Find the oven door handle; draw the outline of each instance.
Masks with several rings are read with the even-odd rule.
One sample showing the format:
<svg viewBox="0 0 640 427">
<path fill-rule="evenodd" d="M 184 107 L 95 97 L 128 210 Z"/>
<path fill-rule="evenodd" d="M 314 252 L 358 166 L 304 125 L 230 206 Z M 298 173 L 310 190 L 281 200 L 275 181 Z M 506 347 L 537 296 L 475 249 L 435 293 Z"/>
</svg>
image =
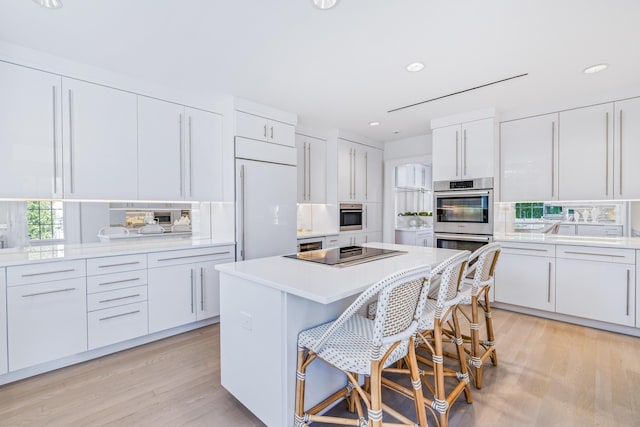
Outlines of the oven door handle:
<svg viewBox="0 0 640 427">
<path fill-rule="evenodd" d="M 492 236 L 472 235 L 448 234 L 435 233 L 435 239 L 459 240 L 463 241 L 486 242 L 492 242 Z"/>
<path fill-rule="evenodd" d="M 480 190 L 478 191 L 459 191 L 439 192 L 435 192 L 434 195 L 436 198 L 441 197 L 457 197 L 457 198 L 469 196 L 486 196 L 491 195 L 491 190 Z"/>
<path fill-rule="evenodd" d="M 362 213 L 363 211 L 364 210 L 359 210 L 355 209 L 357 210 L 342 210 L 339 212 L 344 213 Z"/>
</svg>

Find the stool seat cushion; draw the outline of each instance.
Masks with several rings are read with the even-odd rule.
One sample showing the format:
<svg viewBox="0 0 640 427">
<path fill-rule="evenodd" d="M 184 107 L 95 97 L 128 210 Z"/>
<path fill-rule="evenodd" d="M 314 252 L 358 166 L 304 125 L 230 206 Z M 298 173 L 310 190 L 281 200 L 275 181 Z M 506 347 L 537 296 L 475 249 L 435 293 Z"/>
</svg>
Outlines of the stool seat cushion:
<svg viewBox="0 0 640 427">
<path fill-rule="evenodd" d="M 377 348 L 372 342 L 374 331 L 374 321 L 359 315 L 354 315 L 328 339 L 317 353 L 320 358 L 341 370 L 355 373 L 369 375 L 371 371 L 371 360 L 379 360 L 389 348 L 391 344 Z M 334 322 L 329 322 L 300 332 L 298 338 L 298 347 L 311 348 Z M 393 350 L 390 356 L 385 362 L 386 367 L 400 360 L 408 353 L 408 341 L 404 340 Z"/>
</svg>

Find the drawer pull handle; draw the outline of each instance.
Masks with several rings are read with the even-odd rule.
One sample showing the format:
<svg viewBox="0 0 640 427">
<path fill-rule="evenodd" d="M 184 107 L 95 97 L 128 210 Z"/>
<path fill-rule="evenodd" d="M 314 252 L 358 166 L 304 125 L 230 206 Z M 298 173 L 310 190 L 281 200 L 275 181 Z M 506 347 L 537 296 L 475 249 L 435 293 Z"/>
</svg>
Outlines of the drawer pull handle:
<svg viewBox="0 0 640 427">
<path fill-rule="evenodd" d="M 625 258 L 626 256 L 625 255 L 611 254 L 592 253 L 586 252 L 570 251 L 566 251 L 563 253 L 567 254 L 588 255 L 595 256 L 612 257 L 621 258 Z"/>
<path fill-rule="evenodd" d="M 114 284 L 123 283 L 141 280 L 139 277 L 135 277 L 137 278 L 126 279 L 122 280 L 112 281 L 107 282 L 99 283 L 98 286 L 102 286 Z"/>
<path fill-rule="evenodd" d="M 531 251 L 542 252 L 546 252 L 549 250 L 545 249 L 527 248 L 514 247 L 502 246 L 502 249 L 509 249 L 518 250 Z"/>
<path fill-rule="evenodd" d="M 121 297 L 113 298 L 99 301 L 99 303 L 105 303 L 122 300 L 125 299 L 138 297 L 141 295 L 139 294 L 133 294 L 135 295 L 130 295 Z"/>
<path fill-rule="evenodd" d="M 630 310 L 630 271 L 631 270 L 627 269 L 626 276 L 627 293 L 626 294 L 626 315 L 629 316 Z"/>
<path fill-rule="evenodd" d="M 30 277 L 43 275 L 52 274 L 63 273 L 76 271 L 76 269 L 66 269 L 62 270 L 50 271 L 34 273 L 23 274 L 22 277 Z"/>
<path fill-rule="evenodd" d="M 104 317 L 99 319 L 101 321 L 117 318 L 135 314 L 138 313 L 140 313 L 140 310 L 136 310 L 134 311 L 128 312 L 116 315 Z"/>
<path fill-rule="evenodd" d="M 121 263 L 115 264 L 103 265 L 99 265 L 98 268 L 106 268 L 124 266 L 131 265 L 140 264 L 139 260 L 134 262 Z"/>
<path fill-rule="evenodd" d="M 200 257 L 213 256 L 217 255 L 230 254 L 230 251 L 224 251 L 226 252 L 206 253 L 208 254 L 196 255 L 180 256 L 176 257 L 164 258 L 158 259 L 158 261 L 166 261 L 184 259 Z"/>
<path fill-rule="evenodd" d="M 22 295 L 22 297 L 31 297 L 43 295 L 58 293 L 72 291 L 76 290 L 76 288 L 64 288 L 66 289 L 62 289 L 44 292 L 35 293 Z"/>
</svg>

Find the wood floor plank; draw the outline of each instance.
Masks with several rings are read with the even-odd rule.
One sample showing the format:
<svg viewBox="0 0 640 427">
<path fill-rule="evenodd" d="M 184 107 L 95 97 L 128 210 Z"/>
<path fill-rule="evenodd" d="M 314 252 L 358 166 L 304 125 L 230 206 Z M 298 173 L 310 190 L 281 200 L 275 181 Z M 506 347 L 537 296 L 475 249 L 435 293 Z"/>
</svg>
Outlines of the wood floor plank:
<svg viewBox="0 0 640 427">
<path fill-rule="evenodd" d="M 0 426 L 211 426 L 258 427 L 264 425 L 220 385 L 219 324 L 204 328 L 77 365 L 61 369 L 0 387 Z M 500 427 L 523 426 L 636 426 L 640 417 L 640 339 L 501 310 L 493 310 L 499 366 L 484 365 L 482 390 L 472 389 L 474 403 L 469 405 L 461 398 L 453 404 L 450 416 L 450 426 L 483 426 Z M 388 391 L 383 397 L 412 417 L 413 403 Z M 343 407 L 339 405 L 331 410 L 332 415 L 345 414 Z M 436 425 L 430 414 L 430 425 Z"/>
</svg>

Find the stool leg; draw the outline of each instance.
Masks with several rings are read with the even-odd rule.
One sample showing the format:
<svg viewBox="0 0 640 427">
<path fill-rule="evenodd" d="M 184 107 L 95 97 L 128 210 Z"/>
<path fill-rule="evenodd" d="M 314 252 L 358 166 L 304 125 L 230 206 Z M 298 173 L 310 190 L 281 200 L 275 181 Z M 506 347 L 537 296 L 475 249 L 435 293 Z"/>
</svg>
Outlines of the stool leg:
<svg viewBox="0 0 640 427">
<path fill-rule="evenodd" d="M 474 383 L 476 388 L 480 389 L 482 386 L 482 361 L 480 357 L 481 355 L 480 340 L 479 328 L 478 301 L 477 296 L 473 295 L 471 304 L 472 318 L 470 326 L 471 338 L 471 358 L 470 363 L 473 367 L 474 373 Z"/>
<path fill-rule="evenodd" d="M 426 413 L 424 405 L 424 398 L 422 388 L 422 383 L 415 353 L 415 345 L 414 338 L 411 338 L 409 342 L 409 349 L 407 358 L 410 372 L 414 395 L 414 400 L 417 420 L 420 427 L 428 427 L 426 416 Z"/>
<path fill-rule="evenodd" d="M 295 415 L 295 427 L 302 427 L 306 425 L 304 418 L 304 402 L 305 380 L 305 376 L 306 368 L 304 367 L 305 353 L 305 348 L 299 348 L 297 358 L 296 385 Z"/>
<path fill-rule="evenodd" d="M 382 385 L 381 381 L 382 369 L 380 362 L 376 360 L 372 360 L 371 363 L 370 388 L 371 386 L 370 395 L 370 404 L 371 406 L 368 411 L 369 425 L 371 427 L 382 427 L 382 406 L 381 391 Z"/>
<path fill-rule="evenodd" d="M 455 341 L 457 352 L 459 362 L 460 372 L 463 378 L 461 380 L 466 382 L 464 390 L 465 396 L 467 403 L 472 403 L 471 389 L 469 383 L 469 378 L 467 365 L 465 351 L 463 346 L 463 342 L 460 325 L 458 317 L 458 307 L 456 306 L 452 315 L 454 325 Z"/>
<path fill-rule="evenodd" d="M 432 406 L 438 414 L 439 420 L 439 427 L 448 427 L 448 404 L 446 397 L 444 386 L 443 348 L 442 337 L 442 325 L 440 319 L 436 317 L 434 324 L 434 353 L 432 356 L 434 367 L 434 376 L 435 394 Z"/>
<path fill-rule="evenodd" d="M 494 366 L 498 366 L 498 360 L 494 342 L 495 339 L 492 320 L 491 307 L 489 296 L 490 287 L 486 287 L 484 293 L 485 305 L 484 309 L 485 311 L 485 317 L 487 333 L 488 340 L 491 344 L 491 359 Z"/>
</svg>

